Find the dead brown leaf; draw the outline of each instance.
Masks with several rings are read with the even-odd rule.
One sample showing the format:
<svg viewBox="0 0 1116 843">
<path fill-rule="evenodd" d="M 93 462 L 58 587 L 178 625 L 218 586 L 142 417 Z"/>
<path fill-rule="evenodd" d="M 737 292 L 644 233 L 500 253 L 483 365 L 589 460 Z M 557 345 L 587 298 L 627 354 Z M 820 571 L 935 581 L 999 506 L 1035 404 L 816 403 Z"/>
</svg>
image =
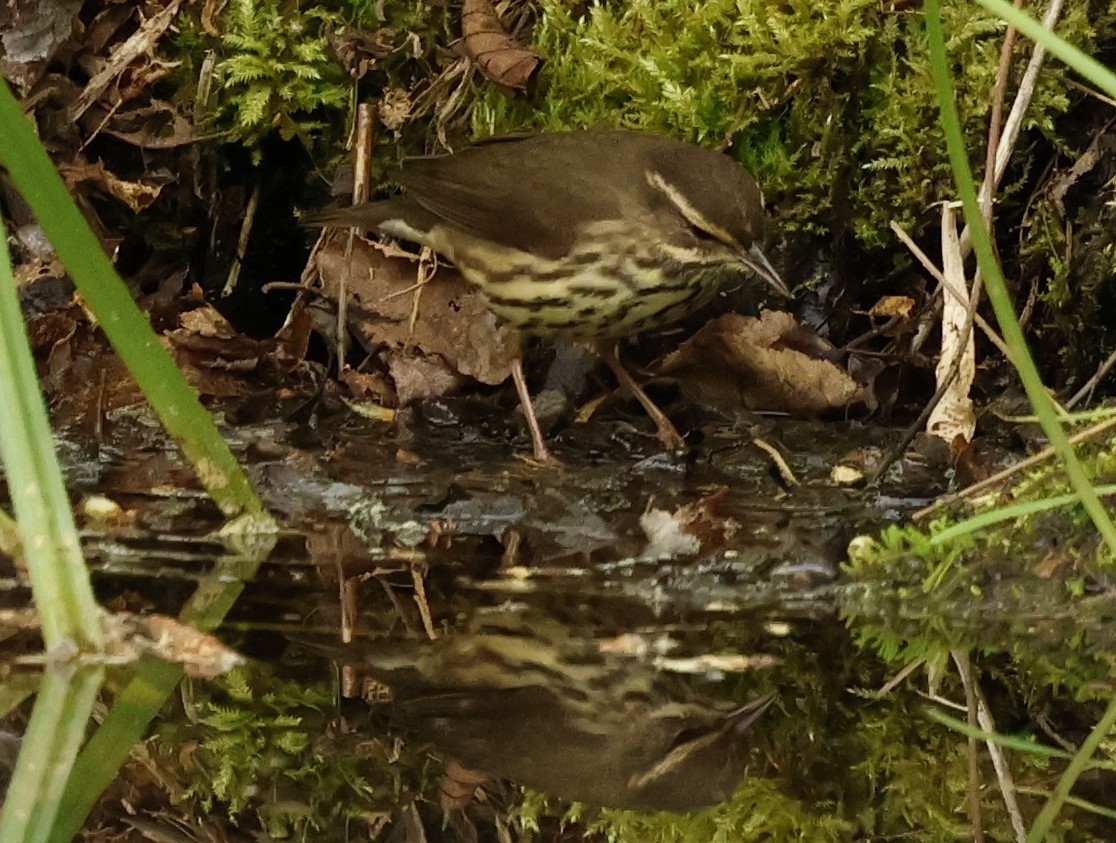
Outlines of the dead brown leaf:
<svg viewBox="0 0 1116 843">
<path fill-rule="evenodd" d="M 124 203 L 134 212 L 138 212 L 150 206 L 158 197 L 162 190 L 162 186 L 121 179 L 106 169 L 103 162 L 89 163 L 78 159 L 78 163 L 64 164 L 59 167 L 60 172 L 69 187 L 73 188 L 82 184 L 91 184 Z"/>
<path fill-rule="evenodd" d="M 739 531 L 741 525 L 735 519 L 719 516 L 715 509 L 729 491 L 728 486 L 719 486 L 695 502 L 680 507 L 672 513 L 661 510 L 651 509 L 640 518 L 640 525 L 649 539 L 643 554 L 646 559 L 668 559 L 714 550 L 730 543 Z"/>
<path fill-rule="evenodd" d="M 1070 554 L 1060 550 L 1049 552 L 1036 564 L 1032 568 L 1032 574 L 1042 579 L 1049 579 L 1063 571 L 1072 571 L 1074 567 L 1074 561 Z"/>
<path fill-rule="evenodd" d="M 451 369 L 446 361 L 439 356 L 426 357 L 404 352 L 388 352 L 388 370 L 394 382 L 399 403 L 405 405 L 416 399 L 441 396 L 454 393 L 461 386 L 462 377 Z"/>
<path fill-rule="evenodd" d="M 210 305 L 205 305 L 183 313 L 179 315 L 180 326 L 183 330 L 198 336 L 232 339 L 237 333 L 224 317 Z"/>
<path fill-rule="evenodd" d="M 27 321 L 27 330 L 32 349 L 36 354 L 52 348 L 61 343 L 68 343 L 73 337 L 77 328 L 77 321 L 73 316 L 65 312 L 57 311 L 35 316 Z"/>
<path fill-rule="evenodd" d="M 351 78 L 360 79 L 377 66 L 379 60 L 391 54 L 395 48 L 399 32 L 391 27 L 385 27 L 372 31 L 350 28 L 339 31 L 331 30 L 326 32 L 326 39 Z"/>
<path fill-rule="evenodd" d="M 765 310 L 759 318 L 728 313 L 710 322 L 675 352 L 663 359 L 659 371 L 678 378 L 684 391 L 692 401 L 708 403 L 730 411 L 742 408 L 785 412 L 799 416 L 813 415 L 828 409 L 842 407 L 861 399 L 861 388 L 844 370 L 826 358 L 836 357 L 835 350 L 816 335 L 797 323 L 790 313 Z"/>
<path fill-rule="evenodd" d="M 270 338 L 256 339 L 237 332 L 213 306 L 204 304 L 175 315 L 180 327 L 164 333 L 163 341 L 194 388 L 203 395 L 221 397 L 259 396 L 261 385 L 280 386 L 277 397 L 304 397 L 314 394 L 319 387 L 314 365 L 305 361 L 310 330 L 310 317 L 304 309 L 296 311 L 281 332 Z"/>
<path fill-rule="evenodd" d="M 500 20 L 491 0 L 463 0 L 461 16 L 465 51 L 485 76 L 492 81 L 522 91 L 543 60 L 538 53 L 524 47 L 508 34 Z"/>
<path fill-rule="evenodd" d="M 346 367 L 339 376 L 339 380 L 347 386 L 351 395 L 358 400 L 371 401 L 382 405 L 389 401 L 394 402 L 395 391 L 384 376 L 376 372 L 364 372 Z"/>
<path fill-rule="evenodd" d="M 212 679 L 244 663 L 244 658 L 224 645 L 217 639 L 170 617 L 157 615 L 133 616 L 139 635 L 146 639 L 140 641 L 141 646 L 163 659 L 180 663 L 188 676 Z"/>
<path fill-rule="evenodd" d="M 101 131 L 118 139 L 143 149 L 170 149 L 194 143 L 216 136 L 215 134 L 199 134 L 190 119 L 169 103 L 156 100 L 148 104 L 116 113 Z"/>
<path fill-rule="evenodd" d="M 908 296 L 900 296 L 893 295 L 880 298 L 868 312 L 869 316 L 877 318 L 908 317 L 916 304 L 914 299 Z"/>
<path fill-rule="evenodd" d="M 491 385 L 502 383 L 510 375 L 511 363 L 518 353 L 518 338 L 513 332 L 498 324 L 481 294 L 454 271 L 443 267 L 422 287 L 417 319 L 412 333 L 409 325 L 415 294 L 416 263 L 408 258 L 390 257 L 376 244 L 357 237 L 350 260 L 345 255 L 346 234 L 342 233 L 330 238 L 317 253 L 318 269 L 327 293 L 335 295 L 343 275 L 348 274 L 353 329 L 365 338 L 368 344 L 386 346 L 389 350 L 410 355 L 440 356 L 446 363 L 449 371 Z"/>
</svg>

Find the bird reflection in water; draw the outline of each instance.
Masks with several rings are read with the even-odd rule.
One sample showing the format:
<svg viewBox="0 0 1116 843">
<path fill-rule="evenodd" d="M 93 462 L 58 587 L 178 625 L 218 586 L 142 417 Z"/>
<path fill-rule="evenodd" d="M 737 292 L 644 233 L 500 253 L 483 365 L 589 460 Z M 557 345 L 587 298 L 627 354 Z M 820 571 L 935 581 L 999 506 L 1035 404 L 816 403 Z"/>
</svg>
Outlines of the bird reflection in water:
<svg viewBox="0 0 1116 843">
<path fill-rule="evenodd" d="M 503 779 L 564 799 L 603 807 L 686 812 L 724 801 L 740 784 L 751 756 L 750 728 L 776 698 L 771 692 L 740 706 L 698 695 L 690 678 L 665 673 L 643 659 L 603 652 L 596 639 L 576 639 L 573 630 L 549 621 L 502 618 L 432 642 L 361 641 L 334 651 L 338 660 L 391 687 L 399 720 L 461 767 Z M 462 781 L 447 783 L 450 801 L 474 790 L 479 780 L 466 774 Z"/>
</svg>

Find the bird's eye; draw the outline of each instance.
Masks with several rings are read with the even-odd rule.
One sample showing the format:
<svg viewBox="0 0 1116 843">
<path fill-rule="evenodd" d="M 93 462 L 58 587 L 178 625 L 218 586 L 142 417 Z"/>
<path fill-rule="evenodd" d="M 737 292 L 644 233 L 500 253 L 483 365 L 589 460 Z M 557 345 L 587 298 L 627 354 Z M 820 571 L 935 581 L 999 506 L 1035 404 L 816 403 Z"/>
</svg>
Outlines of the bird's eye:
<svg viewBox="0 0 1116 843">
<path fill-rule="evenodd" d="M 648 184 L 662 194 L 689 226 L 694 235 L 703 242 L 716 243 L 732 248 L 737 248 L 734 238 L 727 230 L 713 223 L 676 187 L 669 183 L 657 172 L 649 171 L 647 175 Z"/>
</svg>

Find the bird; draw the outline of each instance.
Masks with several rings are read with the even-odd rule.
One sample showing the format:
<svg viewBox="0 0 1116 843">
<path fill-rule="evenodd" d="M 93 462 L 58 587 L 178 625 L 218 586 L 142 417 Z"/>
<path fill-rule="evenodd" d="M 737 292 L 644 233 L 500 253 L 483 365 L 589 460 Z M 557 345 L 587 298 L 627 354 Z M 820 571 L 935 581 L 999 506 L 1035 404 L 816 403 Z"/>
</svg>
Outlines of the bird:
<svg viewBox="0 0 1116 843">
<path fill-rule="evenodd" d="M 395 722 L 466 769 L 527 786 L 562 799 L 611 808 L 688 812 L 723 801 L 740 785 L 749 763 L 755 761 L 753 726 L 777 698 L 773 690 L 742 703 L 707 695 L 687 677 L 666 673 L 642 659 L 611 653 L 592 637 L 536 613 L 503 611 L 472 619 L 467 627 L 431 642 L 359 637 L 347 645 L 302 640 L 299 645 L 352 667 L 359 678 L 371 678 L 390 687 Z"/>
<path fill-rule="evenodd" d="M 654 421 L 659 439 L 671 450 L 685 447 L 680 433 L 619 362 L 618 341 L 641 332 L 666 328 L 704 307 L 726 285 L 754 275 L 781 297 L 792 295 L 761 248 L 766 219 L 762 194 L 753 176 L 724 154 L 685 141 L 633 130 L 588 130 L 495 136 L 448 154 L 404 159 L 397 181 L 403 192 L 395 197 L 309 214 L 303 220 L 309 226 L 353 227 L 424 245 L 454 263 L 465 279 L 481 291 L 494 315 L 521 334 L 588 342 Z M 520 354 L 511 362 L 512 377 L 527 420 L 535 459 L 552 459 L 533 411 Z"/>
</svg>

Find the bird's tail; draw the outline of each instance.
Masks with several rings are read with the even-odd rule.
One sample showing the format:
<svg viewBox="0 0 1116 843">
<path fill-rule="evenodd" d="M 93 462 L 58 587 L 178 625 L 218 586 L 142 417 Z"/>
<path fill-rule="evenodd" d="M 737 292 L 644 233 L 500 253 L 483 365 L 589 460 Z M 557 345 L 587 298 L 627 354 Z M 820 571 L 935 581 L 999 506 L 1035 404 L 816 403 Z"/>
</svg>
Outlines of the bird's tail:
<svg viewBox="0 0 1116 843">
<path fill-rule="evenodd" d="M 438 223 L 438 217 L 405 195 L 389 199 L 369 202 L 351 206 L 332 208 L 305 214 L 300 217 L 301 224 L 308 227 L 326 227 L 355 228 L 365 231 L 378 231 L 396 238 L 438 248 L 436 244 L 429 242 L 429 233 Z"/>
<path fill-rule="evenodd" d="M 386 200 L 359 204 L 359 205 L 328 208 L 302 214 L 298 220 L 303 226 L 315 228 L 332 227 L 356 227 L 365 230 L 372 230 L 377 228 L 386 220 L 396 215 L 395 202 Z"/>
</svg>

